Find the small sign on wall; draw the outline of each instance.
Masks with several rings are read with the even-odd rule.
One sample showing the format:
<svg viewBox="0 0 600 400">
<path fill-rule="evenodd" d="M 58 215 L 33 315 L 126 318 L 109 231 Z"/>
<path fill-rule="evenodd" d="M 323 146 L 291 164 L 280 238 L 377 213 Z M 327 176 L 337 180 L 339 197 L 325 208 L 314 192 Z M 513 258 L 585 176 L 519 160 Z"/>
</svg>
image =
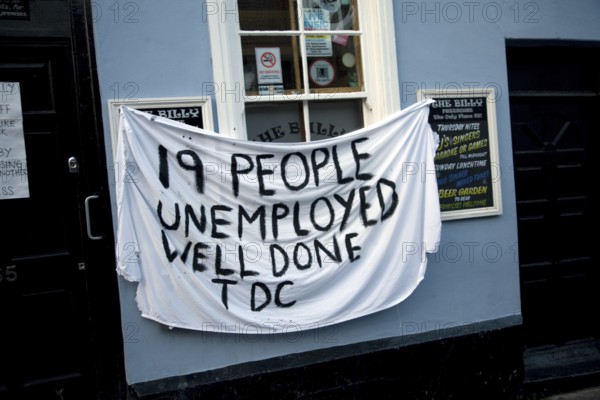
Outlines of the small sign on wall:
<svg viewBox="0 0 600 400">
<path fill-rule="evenodd" d="M 311 81 L 315 84 L 319 86 L 327 86 L 331 84 L 335 79 L 335 70 L 333 64 L 327 60 L 323 59 L 316 59 L 309 67 L 309 74 Z"/>
<path fill-rule="evenodd" d="M 270 48 L 256 48 L 255 51 L 258 79 L 258 85 L 280 84 L 283 83 L 283 79 L 280 50 L 277 46 Z"/>
<path fill-rule="evenodd" d="M 437 100 L 430 107 L 429 122 L 432 128 L 439 136 L 440 142 L 436 152 L 435 163 L 442 219 L 446 220 L 496 215 L 502 214 L 500 178 L 500 170 L 498 156 L 497 131 L 495 106 L 496 96 L 493 88 L 478 88 L 465 90 L 446 89 L 442 90 L 422 90 L 418 92 L 418 100 L 431 99 Z"/>
<path fill-rule="evenodd" d="M 16 199 L 23 198 L 29 198 L 27 159 L 25 145 L 23 126 L 23 121 L 20 92 L 20 84 L 17 82 L 0 82 L 0 200 Z"/>
</svg>

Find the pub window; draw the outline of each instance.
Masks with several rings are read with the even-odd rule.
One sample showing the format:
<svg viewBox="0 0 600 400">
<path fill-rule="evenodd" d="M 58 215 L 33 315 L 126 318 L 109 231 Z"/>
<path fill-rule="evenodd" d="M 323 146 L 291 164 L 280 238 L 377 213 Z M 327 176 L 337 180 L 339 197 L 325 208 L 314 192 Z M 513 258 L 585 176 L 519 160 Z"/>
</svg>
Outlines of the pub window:
<svg viewBox="0 0 600 400">
<path fill-rule="evenodd" d="M 215 81 L 221 83 L 213 89 L 216 100 L 220 132 L 234 136 L 260 142 L 300 142 L 320 140 L 339 136 L 374 122 L 399 109 L 399 101 L 391 0 L 370 1 L 358 0 L 233 0 L 207 6 L 211 35 Z M 241 93 L 238 99 L 234 97 L 232 88 L 237 88 Z M 234 9 L 236 18 L 231 18 Z"/>
</svg>

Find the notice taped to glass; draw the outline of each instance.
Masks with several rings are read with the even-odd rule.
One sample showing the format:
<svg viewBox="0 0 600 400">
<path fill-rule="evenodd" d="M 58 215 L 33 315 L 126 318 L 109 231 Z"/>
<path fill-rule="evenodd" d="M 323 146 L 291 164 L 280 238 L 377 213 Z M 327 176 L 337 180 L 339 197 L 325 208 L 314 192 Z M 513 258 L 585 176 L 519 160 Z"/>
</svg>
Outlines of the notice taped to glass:
<svg viewBox="0 0 600 400">
<path fill-rule="evenodd" d="M 435 158 L 440 204 L 443 219 L 457 219 L 501 214 L 500 195 L 500 177 L 497 153 L 497 137 L 494 96 L 492 89 L 471 89 L 467 91 L 424 91 L 420 93 L 422 99 L 429 97 L 437 101 L 430 106 L 429 122 L 432 128 L 439 136 L 440 141 Z"/>
<path fill-rule="evenodd" d="M 0 200 L 21 199 L 30 197 L 29 192 L 27 161 L 23 123 L 23 117 L 19 82 L 0 82 Z"/>
<path fill-rule="evenodd" d="M 30 20 L 30 13 L 29 0 L 0 0 L 0 20 Z"/>
</svg>

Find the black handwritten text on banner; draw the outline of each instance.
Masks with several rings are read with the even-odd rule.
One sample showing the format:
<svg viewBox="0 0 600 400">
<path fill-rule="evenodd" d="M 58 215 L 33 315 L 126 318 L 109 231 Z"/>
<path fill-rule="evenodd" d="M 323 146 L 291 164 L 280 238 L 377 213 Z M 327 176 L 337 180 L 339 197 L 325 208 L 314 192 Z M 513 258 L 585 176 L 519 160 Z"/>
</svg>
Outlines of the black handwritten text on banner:
<svg viewBox="0 0 600 400">
<path fill-rule="evenodd" d="M 423 102 L 396 114 L 382 122 L 338 138 L 309 143 L 287 144 L 268 144 L 236 140 L 123 107 L 119 135 L 118 163 L 135 165 L 135 179 L 117 181 L 119 273 L 129 280 L 138 282 L 137 301 L 143 316 L 171 326 L 201 330 L 216 326 L 225 331 L 233 331 L 243 324 L 268 325 L 271 333 L 337 323 L 391 307 L 406 298 L 424 277 L 427 252 L 435 249 L 440 233 L 439 201 L 433 159 L 438 141 L 427 122 L 429 102 Z"/>
</svg>

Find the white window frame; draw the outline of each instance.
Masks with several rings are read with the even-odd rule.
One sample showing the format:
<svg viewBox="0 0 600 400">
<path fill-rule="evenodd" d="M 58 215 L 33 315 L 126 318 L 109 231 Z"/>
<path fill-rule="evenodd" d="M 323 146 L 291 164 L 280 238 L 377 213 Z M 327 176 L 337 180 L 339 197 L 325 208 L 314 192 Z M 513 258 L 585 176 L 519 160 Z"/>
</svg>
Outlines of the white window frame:
<svg viewBox="0 0 600 400">
<path fill-rule="evenodd" d="M 400 100 L 395 36 L 393 4 L 392 0 L 357 0 L 361 38 L 362 64 L 364 92 L 344 93 L 329 93 L 321 95 L 323 100 L 331 100 L 363 97 L 363 124 L 368 125 L 381 120 L 400 109 Z M 215 3 L 205 2 L 211 43 L 214 85 L 205 87 L 209 95 L 215 96 L 219 131 L 223 135 L 236 138 L 247 139 L 245 115 L 245 91 L 240 30 L 237 4 L 237 0 L 224 0 Z M 281 95 L 266 96 L 265 101 L 289 100 L 291 96 Z M 317 98 L 318 93 L 307 95 L 300 95 L 292 97 L 298 101 Z"/>
</svg>

